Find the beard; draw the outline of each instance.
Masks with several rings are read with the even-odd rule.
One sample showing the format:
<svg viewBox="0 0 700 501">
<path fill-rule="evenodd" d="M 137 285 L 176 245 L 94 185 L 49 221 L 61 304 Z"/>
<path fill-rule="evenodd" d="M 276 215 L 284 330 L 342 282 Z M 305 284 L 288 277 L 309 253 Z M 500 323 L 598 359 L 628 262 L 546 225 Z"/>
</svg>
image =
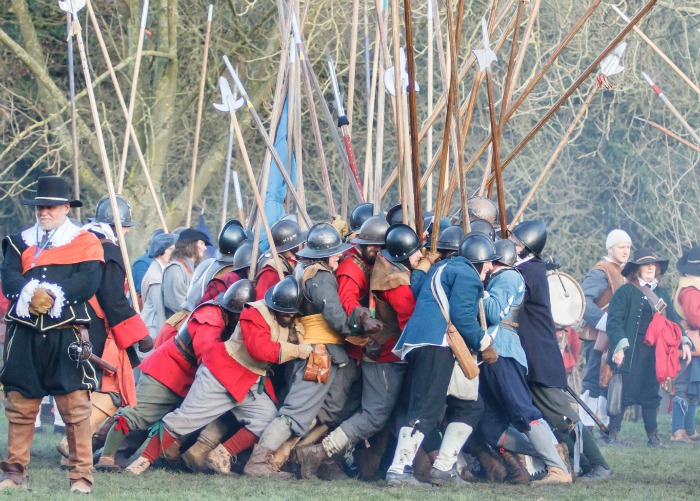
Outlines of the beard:
<svg viewBox="0 0 700 501">
<path fill-rule="evenodd" d="M 371 250 L 367 247 L 363 245 L 360 249 L 360 252 L 362 257 L 368 264 L 372 265 L 375 263 L 376 259 L 377 253 L 375 250 Z"/>
<path fill-rule="evenodd" d="M 281 327 L 286 328 L 291 326 L 294 320 L 294 317 L 288 318 L 290 317 L 285 317 L 281 314 L 279 313 L 275 313 L 275 315 L 277 322 Z"/>
</svg>

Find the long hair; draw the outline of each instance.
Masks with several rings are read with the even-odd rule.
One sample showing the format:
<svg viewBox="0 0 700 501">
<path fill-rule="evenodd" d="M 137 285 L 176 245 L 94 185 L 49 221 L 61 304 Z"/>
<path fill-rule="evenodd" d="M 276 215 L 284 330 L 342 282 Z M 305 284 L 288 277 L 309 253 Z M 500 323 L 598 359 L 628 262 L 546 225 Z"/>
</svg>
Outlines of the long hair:
<svg viewBox="0 0 700 501">
<path fill-rule="evenodd" d="M 178 240 L 175 244 L 175 248 L 172 255 L 171 260 L 178 258 L 188 258 L 197 261 L 197 241 L 182 242 Z"/>
</svg>

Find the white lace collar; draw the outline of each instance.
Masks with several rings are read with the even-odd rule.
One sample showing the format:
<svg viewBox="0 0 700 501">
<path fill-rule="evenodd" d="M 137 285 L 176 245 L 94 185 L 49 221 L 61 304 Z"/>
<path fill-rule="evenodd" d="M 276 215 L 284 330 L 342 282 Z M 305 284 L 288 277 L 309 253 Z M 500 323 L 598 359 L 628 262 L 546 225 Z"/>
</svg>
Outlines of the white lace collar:
<svg viewBox="0 0 700 501">
<path fill-rule="evenodd" d="M 69 243 L 83 230 L 78 226 L 74 224 L 68 219 L 58 228 L 50 232 L 50 242 L 53 247 L 59 247 Z M 40 241 L 44 233 L 45 232 L 37 224 L 20 233 L 25 244 L 31 247 L 38 244 L 37 235 Z"/>
</svg>

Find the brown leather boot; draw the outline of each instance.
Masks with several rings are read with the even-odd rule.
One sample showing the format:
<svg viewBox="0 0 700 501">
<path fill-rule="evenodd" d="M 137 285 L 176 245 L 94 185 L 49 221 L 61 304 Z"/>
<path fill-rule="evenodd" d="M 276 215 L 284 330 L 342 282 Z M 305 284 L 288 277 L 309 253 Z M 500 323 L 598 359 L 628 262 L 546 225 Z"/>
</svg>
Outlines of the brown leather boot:
<svg viewBox="0 0 700 501">
<path fill-rule="evenodd" d="M 565 465 L 569 473 L 573 473 L 571 466 L 568 447 L 565 443 L 560 443 L 555 445 L 555 447 L 562 461 Z"/>
<path fill-rule="evenodd" d="M 559 468 L 555 467 L 548 467 L 547 475 L 543 479 L 532 482 L 533 485 L 543 485 L 566 484 L 572 484 L 572 477 L 571 473 L 566 473 Z"/>
<path fill-rule="evenodd" d="M 292 473 L 283 472 L 273 466 L 271 462 L 271 458 L 273 451 L 259 444 L 256 444 L 244 469 L 244 475 L 255 478 L 271 478 L 283 480 L 287 480 L 293 477 Z"/>
<path fill-rule="evenodd" d="M 327 453 L 322 444 L 315 444 L 295 448 L 296 452 L 297 460 L 301 467 L 300 471 L 302 479 L 313 479 L 317 478 L 317 471 L 322 464 L 332 462 L 332 460 Z"/>
<path fill-rule="evenodd" d="M 512 484 L 529 484 L 531 480 L 528 471 L 517 456 L 508 451 L 499 448 L 499 453 L 504 462 L 505 462 L 507 474 L 505 481 Z"/>
<path fill-rule="evenodd" d="M 54 397 L 60 413 L 66 425 L 66 435 L 69 450 L 68 465 L 70 469 L 68 475 L 72 486 L 78 484 L 72 492 L 89 493 L 94 482 L 92 471 L 93 462 L 92 451 L 92 430 L 90 422 L 90 417 L 92 410 L 89 393 L 84 390 L 78 390 L 65 395 L 58 395 Z"/>
<path fill-rule="evenodd" d="M 15 391 L 9 391 L 6 396 L 5 413 L 8 420 L 8 439 L 7 460 L 0 463 L 0 468 L 3 472 L 2 478 L 0 482 L 0 489 L 27 488 L 27 482 L 26 472 L 30 461 L 30 448 L 33 440 L 35 420 L 41 405 L 41 399 L 29 399 Z"/>
<path fill-rule="evenodd" d="M 438 449 L 427 454 L 421 446 L 418 450 L 414 459 L 413 466 L 413 473 L 415 478 L 422 483 L 430 483 L 430 472 L 432 468 L 432 464 L 439 453 Z"/>
<path fill-rule="evenodd" d="M 203 472 L 207 470 L 206 460 L 209 454 L 216 448 L 218 444 L 212 442 L 201 433 L 196 442 L 182 454 L 182 460 L 188 468 L 194 472 Z"/>
<path fill-rule="evenodd" d="M 111 417 L 104 421 L 93 435 L 92 439 L 93 447 L 93 451 L 96 451 L 104 447 L 107 435 L 114 423 L 114 417 Z"/>
<path fill-rule="evenodd" d="M 500 483 L 504 482 L 507 476 L 507 472 L 505 467 L 498 456 L 487 444 L 477 443 L 469 443 L 468 451 L 478 459 L 482 467 L 488 481 L 492 483 Z"/>
</svg>

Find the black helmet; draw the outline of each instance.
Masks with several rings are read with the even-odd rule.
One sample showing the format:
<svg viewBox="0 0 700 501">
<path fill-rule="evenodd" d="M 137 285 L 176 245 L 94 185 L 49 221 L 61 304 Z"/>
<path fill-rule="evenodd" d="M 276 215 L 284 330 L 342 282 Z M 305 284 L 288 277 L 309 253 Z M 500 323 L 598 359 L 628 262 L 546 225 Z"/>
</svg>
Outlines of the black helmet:
<svg viewBox="0 0 700 501">
<path fill-rule="evenodd" d="M 386 214 L 386 218 L 390 225 L 401 224 L 403 223 L 403 213 L 401 203 L 392 207 L 388 210 Z"/>
<path fill-rule="evenodd" d="M 251 262 L 253 247 L 253 241 L 247 239 L 242 241 L 235 253 L 233 257 L 232 266 L 233 264 L 233 271 L 239 271 L 243 269 L 251 266 Z"/>
<path fill-rule="evenodd" d="M 421 248 L 422 244 L 416 233 L 409 225 L 402 224 L 391 225 L 386 234 L 385 241 L 386 248 L 380 253 L 392 262 L 398 262 L 406 260 L 414 253 Z"/>
<path fill-rule="evenodd" d="M 231 262 L 236 251 L 239 246 L 247 237 L 242 225 L 238 220 L 230 219 L 225 224 L 218 236 L 218 246 L 215 257 L 217 260 Z"/>
<path fill-rule="evenodd" d="M 220 306 L 231 313 L 241 313 L 245 304 L 255 300 L 256 293 L 255 288 L 251 281 L 247 279 L 241 279 L 232 284 L 226 291 L 218 296 L 217 303 Z"/>
<path fill-rule="evenodd" d="M 511 240 L 507 239 L 500 239 L 495 242 L 496 253 L 497 255 L 496 261 L 504 265 L 509 266 L 514 266 L 517 256 L 515 244 Z"/>
<path fill-rule="evenodd" d="M 525 221 L 517 225 L 512 231 L 512 235 L 530 252 L 539 258 L 546 244 L 547 236 L 546 224 L 542 221 L 538 220 L 533 220 L 531 221 Z"/>
<path fill-rule="evenodd" d="M 386 233 L 390 226 L 384 216 L 378 215 L 369 218 L 362 224 L 358 236 L 350 241 L 351 244 L 364 245 L 384 245 Z"/>
<path fill-rule="evenodd" d="M 468 199 L 467 202 L 468 213 L 471 221 L 478 219 L 482 219 L 492 224 L 494 224 L 498 218 L 498 210 L 496 204 L 489 199 L 481 196 L 475 196 Z"/>
<path fill-rule="evenodd" d="M 424 231 L 427 231 L 429 236 L 432 236 L 434 227 L 434 214 L 433 216 L 425 217 L 423 220 L 423 227 Z M 446 217 L 440 217 L 440 235 L 442 232 L 442 230 L 448 227 L 452 224 L 450 219 Z"/>
<path fill-rule="evenodd" d="M 264 297 L 264 301 L 269 308 L 277 312 L 289 314 L 294 313 L 298 313 L 298 309 L 302 299 L 300 288 L 296 279 L 292 276 L 287 276 L 267 291 Z"/>
<path fill-rule="evenodd" d="M 437 250 L 444 251 L 458 251 L 461 240 L 464 236 L 464 232 L 461 226 L 457 225 L 445 227 L 440 233 L 437 243 Z"/>
<path fill-rule="evenodd" d="M 490 262 L 496 259 L 497 255 L 494 242 L 486 235 L 480 232 L 470 232 L 464 236 L 460 244 L 459 255 L 466 258 L 473 264 Z"/>
<path fill-rule="evenodd" d="M 336 229 L 328 223 L 319 223 L 314 225 L 309 229 L 307 237 L 307 246 L 296 253 L 297 256 L 308 259 L 323 259 L 345 251 L 351 248 L 351 246 L 343 242 L 340 235 Z"/>
<path fill-rule="evenodd" d="M 348 223 L 350 228 L 350 232 L 353 232 L 357 230 L 362 226 L 365 221 L 374 215 L 374 203 L 363 203 L 354 208 L 351 213 L 349 217 Z"/>
<path fill-rule="evenodd" d="M 276 221 L 271 230 L 272 236 L 277 252 L 284 252 L 295 248 L 303 244 L 306 240 L 307 232 L 302 232 L 297 222 L 290 219 Z"/>
<path fill-rule="evenodd" d="M 496 233 L 493 225 L 486 220 L 482 219 L 475 219 L 470 222 L 470 226 L 471 232 L 480 232 L 486 234 L 491 240 L 495 240 Z"/>
<path fill-rule="evenodd" d="M 94 222 L 104 223 L 114 225 L 115 221 L 110 200 L 108 195 L 104 195 L 98 202 L 96 207 L 95 216 L 92 220 Z M 122 227 L 131 227 L 139 223 L 132 219 L 132 210 L 131 203 L 124 196 L 117 194 L 116 196 L 116 200 L 119 213 L 119 217 Z"/>
</svg>

